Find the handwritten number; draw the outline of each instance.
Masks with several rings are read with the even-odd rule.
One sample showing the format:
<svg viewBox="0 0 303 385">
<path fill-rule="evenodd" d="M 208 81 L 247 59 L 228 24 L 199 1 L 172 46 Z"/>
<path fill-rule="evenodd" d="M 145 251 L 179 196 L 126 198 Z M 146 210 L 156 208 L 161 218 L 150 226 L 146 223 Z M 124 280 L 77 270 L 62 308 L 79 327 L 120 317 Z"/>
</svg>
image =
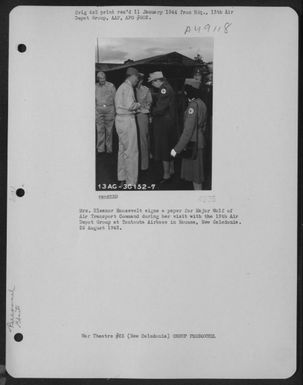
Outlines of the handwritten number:
<svg viewBox="0 0 303 385">
<path fill-rule="evenodd" d="M 224 33 L 228 33 L 228 28 L 233 24 L 231 23 L 227 23 L 229 22 L 225 23 L 224 28 Z"/>
</svg>

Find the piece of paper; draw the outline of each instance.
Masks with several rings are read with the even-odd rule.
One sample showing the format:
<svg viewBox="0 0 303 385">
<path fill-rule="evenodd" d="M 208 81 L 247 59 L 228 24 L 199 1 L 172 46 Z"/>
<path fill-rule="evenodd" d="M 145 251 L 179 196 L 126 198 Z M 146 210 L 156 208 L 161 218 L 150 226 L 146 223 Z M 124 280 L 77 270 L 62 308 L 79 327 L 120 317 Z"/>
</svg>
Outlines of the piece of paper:
<svg viewBox="0 0 303 385">
<path fill-rule="evenodd" d="M 6 369 L 13 377 L 84 378 L 288 378 L 296 371 L 297 152 L 298 16 L 290 7 L 59 7 L 21 6 L 13 9 L 10 16 L 9 52 L 8 190 L 7 287 L 7 322 Z M 149 74 L 161 71 L 170 84 L 176 97 L 179 135 L 183 132 L 184 83 L 198 68 L 202 71 L 204 87 L 208 89 L 208 117 L 203 151 L 204 177 L 201 190 L 195 190 L 192 181 L 181 179 L 182 158 L 175 157 L 175 173 L 170 180 L 160 184 L 165 159 L 149 157 L 161 148 L 169 128 L 173 133 L 177 126 L 160 123 L 151 106 L 152 123 L 146 126 L 152 132 L 147 154 L 149 171 L 141 171 L 139 163 L 143 153 L 139 136 L 130 151 L 129 136 L 134 121 L 138 130 L 138 117 L 118 117 L 128 122 L 119 126 L 116 115 L 112 131 L 107 120 L 105 153 L 97 152 L 96 111 L 95 91 L 98 72 L 103 72 L 118 92 L 130 66 L 144 74 L 144 85 L 150 87 Z M 128 184 L 119 188 L 118 157 L 127 178 L 138 172 L 138 178 L 130 191 Z M 152 103 L 172 91 L 161 86 Z M 137 170 L 131 161 L 135 151 L 139 152 Z M 109 116 L 100 113 L 101 120 Z"/>
</svg>

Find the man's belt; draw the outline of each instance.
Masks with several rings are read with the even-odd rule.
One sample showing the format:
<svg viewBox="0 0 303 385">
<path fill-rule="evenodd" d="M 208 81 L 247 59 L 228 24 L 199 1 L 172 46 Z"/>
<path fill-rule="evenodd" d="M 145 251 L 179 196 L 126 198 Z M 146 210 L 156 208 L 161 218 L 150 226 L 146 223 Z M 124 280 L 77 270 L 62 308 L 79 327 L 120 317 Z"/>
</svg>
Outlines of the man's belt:
<svg viewBox="0 0 303 385">
<path fill-rule="evenodd" d="M 102 104 L 96 106 L 99 107 L 114 107 L 114 105 L 113 104 L 109 105 L 105 104 L 100 105 Z"/>
</svg>

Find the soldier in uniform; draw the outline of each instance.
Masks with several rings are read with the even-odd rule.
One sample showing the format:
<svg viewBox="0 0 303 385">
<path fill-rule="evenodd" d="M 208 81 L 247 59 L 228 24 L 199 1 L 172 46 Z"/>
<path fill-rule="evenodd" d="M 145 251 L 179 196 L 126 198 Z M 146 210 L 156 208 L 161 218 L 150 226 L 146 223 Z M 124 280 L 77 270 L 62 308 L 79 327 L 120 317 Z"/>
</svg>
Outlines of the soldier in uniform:
<svg viewBox="0 0 303 385">
<path fill-rule="evenodd" d="M 107 153 L 112 153 L 112 136 L 114 120 L 115 112 L 114 103 L 114 99 L 116 91 L 115 86 L 111 83 L 106 81 L 106 76 L 104 72 L 98 72 L 97 75 L 98 82 L 95 88 L 96 114 L 97 143 L 97 153 L 104 153 L 106 148 Z"/>
<path fill-rule="evenodd" d="M 211 176 L 212 146 L 211 147 L 212 139 L 212 76 L 211 72 L 208 76 L 203 76 L 202 70 L 200 68 L 196 68 L 194 72 L 194 79 L 199 81 L 199 95 L 201 100 L 206 104 L 207 110 L 207 118 L 206 131 L 204 135 L 205 141 L 205 147 L 203 156 L 205 169 L 205 176 L 206 180 L 210 180 Z"/>
<path fill-rule="evenodd" d="M 149 88 L 143 85 L 144 74 L 139 73 L 140 77 L 136 89 L 136 94 L 137 100 L 141 105 L 136 116 L 137 120 L 139 134 L 140 144 L 140 150 L 141 162 L 140 166 L 143 171 L 148 169 L 149 165 L 149 117 L 150 109 L 152 102 L 152 97 Z"/>
<path fill-rule="evenodd" d="M 116 129 L 119 139 L 118 166 L 118 181 L 120 182 L 120 186 L 124 185 L 125 183 L 132 186 L 137 184 L 138 174 L 138 153 L 137 130 L 135 115 L 141 107 L 140 103 L 136 102 L 134 91 L 134 88 L 138 82 L 139 78 L 139 74 L 138 70 L 132 67 L 128 67 L 126 74 L 127 78 L 119 87 L 116 93 L 115 100 L 116 116 L 115 121 Z"/>
<path fill-rule="evenodd" d="M 202 82 L 202 70 L 200 68 L 196 68 L 194 71 L 193 78 L 199 82 L 200 83 L 199 88 Z"/>
<path fill-rule="evenodd" d="M 160 183 L 169 181 L 174 172 L 174 163 L 170 155 L 170 151 L 176 140 L 177 134 L 177 113 L 175 101 L 175 95 L 173 90 L 169 83 L 165 80 L 162 71 L 158 71 L 150 74 L 148 81 L 158 90 L 152 109 L 152 119 L 154 142 L 154 152 L 155 160 L 159 160 L 162 161 L 163 169 L 163 177 Z"/>
<path fill-rule="evenodd" d="M 203 149 L 205 144 L 204 133 L 205 135 L 207 120 L 207 108 L 204 102 L 200 98 L 200 86 L 199 81 L 192 79 L 186 79 L 185 84 L 185 92 L 188 99 L 188 106 L 184 115 L 184 128 L 180 139 L 171 151 L 171 156 L 175 157 L 179 152 L 180 154 L 190 141 L 196 142 L 198 138 L 197 149 L 197 155 L 196 159 L 182 159 L 181 174 L 181 178 L 192 182 L 195 190 L 202 190 L 202 186 L 204 179 Z"/>
</svg>

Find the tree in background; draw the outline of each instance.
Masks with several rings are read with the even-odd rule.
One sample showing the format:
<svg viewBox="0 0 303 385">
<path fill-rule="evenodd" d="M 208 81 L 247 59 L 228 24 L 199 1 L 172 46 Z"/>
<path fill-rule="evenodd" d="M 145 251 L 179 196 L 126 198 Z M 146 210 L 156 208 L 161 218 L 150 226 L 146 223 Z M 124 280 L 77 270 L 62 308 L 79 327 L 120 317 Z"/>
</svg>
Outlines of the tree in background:
<svg viewBox="0 0 303 385">
<path fill-rule="evenodd" d="M 194 58 L 195 61 L 200 64 L 204 64 L 204 62 L 203 57 L 199 54 L 197 54 Z"/>
</svg>

